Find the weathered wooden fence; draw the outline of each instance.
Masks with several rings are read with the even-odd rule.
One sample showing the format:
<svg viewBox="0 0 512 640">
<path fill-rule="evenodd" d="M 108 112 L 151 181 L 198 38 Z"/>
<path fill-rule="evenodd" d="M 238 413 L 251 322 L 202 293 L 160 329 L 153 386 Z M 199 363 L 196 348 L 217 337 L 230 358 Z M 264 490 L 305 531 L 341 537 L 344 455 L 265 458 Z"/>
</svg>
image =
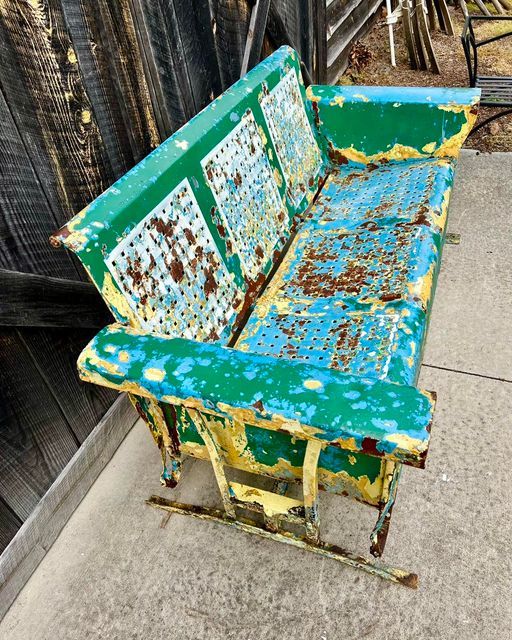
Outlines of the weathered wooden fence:
<svg viewBox="0 0 512 640">
<path fill-rule="evenodd" d="M 0 4 L 0 340 L 0 551 L 4 548 L 113 401 L 113 393 L 78 381 L 75 365 L 77 354 L 96 330 L 108 322 L 109 314 L 79 265 L 66 251 L 51 249 L 47 237 L 239 77 L 252 3 L 242 0 L 3 0 Z M 315 81 L 325 81 L 332 38 L 327 37 L 326 24 L 342 23 L 341 2 L 325 0 L 273 0 L 262 55 L 288 40 L 294 43 Z M 350 29 L 346 28 L 341 43 L 346 43 Z"/>
<path fill-rule="evenodd" d="M 326 42 L 326 62 L 325 81 L 330 84 L 334 83 L 342 71 L 346 68 L 351 45 L 365 34 L 377 16 L 378 9 L 382 4 L 382 0 L 326 0 L 325 26 Z"/>
</svg>

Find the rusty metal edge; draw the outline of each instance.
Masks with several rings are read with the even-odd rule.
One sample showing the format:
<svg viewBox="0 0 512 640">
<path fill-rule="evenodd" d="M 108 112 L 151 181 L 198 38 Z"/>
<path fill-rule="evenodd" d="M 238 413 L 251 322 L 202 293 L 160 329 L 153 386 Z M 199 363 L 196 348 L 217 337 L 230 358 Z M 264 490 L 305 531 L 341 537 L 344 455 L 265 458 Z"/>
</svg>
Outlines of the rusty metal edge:
<svg viewBox="0 0 512 640">
<path fill-rule="evenodd" d="M 271 531 L 246 518 L 239 517 L 235 520 L 229 517 L 225 511 L 199 506 L 170 501 L 159 496 L 153 495 L 144 502 L 151 507 L 170 512 L 216 522 L 230 526 L 244 532 L 280 542 L 333 559 L 381 578 L 414 589 L 418 588 L 418 577 L 415 573 L 382 564 L 377 565 L 373 562 L 361 556 L 354 554 L 339 547 L 322 541 L 314 542 L 302 538 L 285 531 L 277 532 Z"/>
</svg>

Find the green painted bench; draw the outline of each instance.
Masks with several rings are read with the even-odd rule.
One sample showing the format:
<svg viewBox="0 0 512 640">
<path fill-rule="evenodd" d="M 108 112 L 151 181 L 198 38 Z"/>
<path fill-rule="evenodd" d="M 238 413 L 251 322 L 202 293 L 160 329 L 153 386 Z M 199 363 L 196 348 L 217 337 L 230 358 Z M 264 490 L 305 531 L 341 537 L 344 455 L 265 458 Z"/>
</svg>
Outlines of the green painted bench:
<svg viewBox="0 0 512 640">
<path fill-rule="evenodd" d="M 479 90 L 312 86 L 304 90 L 296 52 L 284 46 L 213 102 L 52 237 L 53 244 L 64 244 L 78 255 L 117 320 L 93 339 L 78 359 L 82 379 L 128 392 L 159 446 L 163 460 L 162 482 L 171 488 L 177 484 L 185 455 L 211 460 L 225 509 L 215 510 L 154 497 L 148 503 L 167 510 L 207 518 L 332 557 L 388 579 L 415 586 L 416 575 L 372 562 L 319 539 L 318 489 L 354 498 L 378 510 L 377 522 L 371 534 L 371 554 L 382 555 L 402 464 L 423 467 L 428 450 L 435 395 L 416 387 L 445 234 L 455 158 L 476 117 Z M 234 481 L 233 468 L 261 476 L 257 486 Z M 302 483 L 302 499 L 288 496 L 290 483 Z M 303 535 L 291 534 L 288 523 L 303 525 Z M 248 520 L 246 510 L 260 512 Z"/>
</svg>

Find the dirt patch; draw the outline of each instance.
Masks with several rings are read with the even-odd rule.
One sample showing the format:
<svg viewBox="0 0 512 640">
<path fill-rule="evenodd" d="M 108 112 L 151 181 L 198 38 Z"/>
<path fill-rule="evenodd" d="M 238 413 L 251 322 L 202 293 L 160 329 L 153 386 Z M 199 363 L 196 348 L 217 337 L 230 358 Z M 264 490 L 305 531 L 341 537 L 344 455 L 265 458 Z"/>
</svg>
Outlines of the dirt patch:
<svg viewBox="0 0 512 640">
<path fill-rule="evenodd" d="M 401 25 L 395 25 L 396 60 L 397 65 L 394 69 L 390 63 L 388 33 L 387 26 L 383 20 L 378 21 L 372 30 L 353 51 L 352 62 L 348 69 L 338 80 L 338 84 L 377 85 L 392 86 L 446 86 L 461 87 L 468 86 L 468 72 L 460 38 L 464 22 L 461 9 L 449 6 L 456 35 L 452 37 L 448 36 L 437 30 L 432 32 L 433 45 L 442 73 L 437 75 L 427 71 L 410 70 L 405 42 Z M 464 146 L 486 152 L 497 151 L 512 151 L 512 114 L 497 120 L 470 137 Z M 499 75 L 512 76 L 512 36 L 487 45 L 479 50 L 479 61 L 478 70 L 480 75 Z M 512 30 L 512 20 L 511 21 L 481 23 L 474 29 L 478 40 L 484 39 Z M 487 118 L 498 109 L 480 108 L 479 121 Z M 469 12 L 478 15 L 478 11 L 468 4 Z"/>
</svg>

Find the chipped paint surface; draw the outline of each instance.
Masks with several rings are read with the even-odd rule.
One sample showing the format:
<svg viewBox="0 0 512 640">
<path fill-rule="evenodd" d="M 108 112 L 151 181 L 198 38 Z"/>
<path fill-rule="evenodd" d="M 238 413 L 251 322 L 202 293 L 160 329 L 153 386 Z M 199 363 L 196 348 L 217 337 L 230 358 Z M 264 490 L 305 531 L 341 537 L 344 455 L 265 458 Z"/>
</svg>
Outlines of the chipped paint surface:
<svg viewBox="0 0 512 640">
<path fill-rule="evenodd" d="M 301 164 L 300 197 L 290 198 L 284 168 L 296 166 L 296 146 L 284 145 L 268 130 L 283 113 L 278 110 L 265 118 L 260 100 L 265 91 L 270 94 L 288 81 L 291 73 L 299 74 L 299 59 L 289 47 L 283 47 L 229 89 L 132 169 L 51 238 L 53 245 L 63 244 L 77 253 L 116 318 L 131 324 L 174 335 L 196 335 L 197 339 L 226 342 L 257 296 L 266 276 L 280 255 L 293 227 L 310 202 L 327 168 L 327 159 L 321 155 L 312 134 L 311 113 L 298 109 L 297 96 L 305 100 L 305 91 L 301 82 L 294 88 L 293 129 L 308 127 L 312 142 L 309 165 Z M 160 274 L 158 283 L 138 278 L 142 266 L 142 275 L 172 269 L 175 287 Z M 105 270 L 105 260 L 120 255 L 119 245 L 133 250 L 128 258 Z M 173 251 L 180 256 L 167 256 L 169 236 L 178 239 Z M 219 290 L 211 292 L 212 270 L 218 278 Z M 201 254 L 201 240 L 206 242 L 208 257 Z M 147 227 L 150 221 L 160 229 Z M 214 258 L 215 264 L 203 264 Z"/>
<path fill-rule="evenodd" d="M 313 439 L 345 449 L 389 457 L 414 466 L 423 466 L 429 442 L 434 400 L 431 395 L 411 387 L 342 373 L 335 370 L 253 354 L 183 339 L 167 338 L 112 324 L 96 336 L 79 358 L 79 371 L 84 379 L 102 379 L 104 384 L 122 390 L 140 384 L 139 394 L 158 400 L 226 417 L 231 420 L 253 424 L 284 432 L 301 439 Z M 131 354 L 129 362 L 121 363 L 103 347 L 112 344 Z M 153 368 L 163 370 L 165 374 L 161 381 L 148 379 L 143 372 Z M 322 388 L 312 390 L 303 385 L 305 380 L 322 380 Z M 355 395 L 365 400 L 366 406 L 354 406 Z M 115 366 L 111 367 L 111 359 L 115 359 Z"/>
<path fill-rule="evenodd" d="M 382 552 L 401 463 L 423 467 L 429 443 L 434 396 L 415 389 L 445 235 L 455 156 L 475 121 L 479 90 L 358 87 L 310 87 L 305 95 L 296 54 L 284 46 L 225 92 L 52 237 L 53 244 L 62 243 L 77 253 L 117 320 L 133 328 L 111 325 L 83 351 L 78 364 L 84 379 L 128 392 L 162 452 L 162 483 L 174 487 L 179 477 L 183 454 L 212 460 L 228 518 L 236 518 L 235 502 L 264 511 L 267 527 L 276 529 L 280 517 L 301 516 L 309 543 L 318 541 L 317 488 L 351 496 L 381 510 L 373 535 L 371 549 Z M 226 481 L 224 465 L 281 480 L 303 483 L 304 504 L 289 498 Z M 234 342 L 236 350 L 222 348 Z"/>
<path fill-rule="evenodd" d="M 206 179 L 213 193 L 224 227 L 232 242 L 232 249 L 240 258 L 244 274 L 253 281 L 256 277 L 271 258 L 275 247 L 288 225 L 288 219 L 264 146 L 264 141 L 259 131 L 252 111 L 248 110 L 233 129 L 201 162 Z"/>
<path fill-rule="evenodd" d="M 439 262 L 439 254 L 446 223 L 447 201 L 453 178 L 453 164 L 446 160 L 422 159 L 361 168 L 345 166 L 328 178 L 307 222 L 295 238 L 286 257 L 258 302 L 235 346 L 245 351 L 307 361 L 313 364 L 332 367 L 350 373 L 411 384 L 416 380 Z M 364 399 L 354 397 L 354 406 L 364 407 Z"/>
<path fill-rule="evenodd" d="M 269 517 L 273 517 L 277 515 L 284 515 L 289 517 L 295 515 L 300 516 L 303 511 L 303 503 L 299 500 L 294 499 L 250 486 L 234 482 L 230 482 L 229 486 L 236 500 L 242 503 L 257 505 Z"/>
<path fill-rule="evenodd" d="M 459 150 L 476 121 L 480 89 L 391 87 L 321 86 L 310 86 L 308 90 L 308 98 L 311 102 L 325 150 L 335 164 L 345 163 L 349 161 L 366 164 L 389 160 L 402 160 L 433 155 L 440 157 L 457 157 Z"/>
<path fill-rule="evenodd" d="M 291 69 L 280 83 L 269 93 L 265 95 L 261 101 L 261 106 L 286 181 L 289 198 L 297 206 L 308 194 L 311 180 L 319 173 L 322 163 L 321 154 L 307 117 L 295 69 Z"/>
<path fill-rule="evenodd" d="M 108 256 L 105 262 L 129 304 L 140 325 L 147 330 L 201 340 L 216 339 L 242 304 L 243 296 L 226 267 L 207 225 L 204 221 L 188 180 L 184 180 L 124 238 Z"/>
<path fill-rule="evenodd" d="M 256 474 L 261 474 L 287 481 L 301 481 L 306 442 L 281 431 L 275 431 L 236 420 L 228 420 L 222 417 L 208 415 L 207 419 L 211 427 L 216 429 L 224 454 L 226 462 L 229 466 Z M 351 453 L 337 447 L 329 446 L 324 448 L 320 455 L 318 471 L 320 487 L 326 491 L 350 496 L 371 505 L 378 505 L 382 492 L 382 460 L 365 454 Z M 191 417 L 185 407 L 176 407 L 178 429 L 183 452 L 202 459 L 208 459 L 208 455 Z"/>
</svg>

